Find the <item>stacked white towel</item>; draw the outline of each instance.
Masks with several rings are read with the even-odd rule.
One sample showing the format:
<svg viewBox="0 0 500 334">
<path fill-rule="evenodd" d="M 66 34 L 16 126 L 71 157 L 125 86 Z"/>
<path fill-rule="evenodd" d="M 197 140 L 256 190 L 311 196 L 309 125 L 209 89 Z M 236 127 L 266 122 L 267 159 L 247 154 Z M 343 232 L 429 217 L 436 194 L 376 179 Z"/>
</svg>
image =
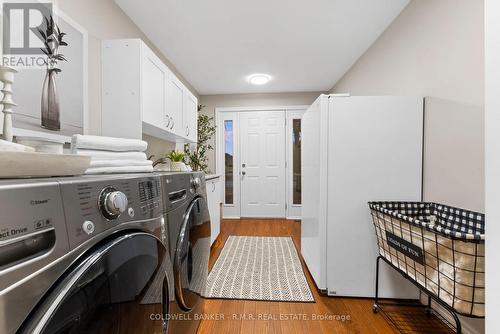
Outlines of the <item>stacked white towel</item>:
<svg viewBox="0 0 500 334">
<path fill-rule="evenodd" d="M 90 168 L 86 170 L 86 174 L 132 173 L 145 172 L 153 172 L 152 161 L 148 160 L 144 152 L 147 148 L 147 142 L 141 140 L 85 135 L 73 135 L 71 144 L 72 152 L 74 154 L 90 156 L 91 158 Z"/>
</svg>

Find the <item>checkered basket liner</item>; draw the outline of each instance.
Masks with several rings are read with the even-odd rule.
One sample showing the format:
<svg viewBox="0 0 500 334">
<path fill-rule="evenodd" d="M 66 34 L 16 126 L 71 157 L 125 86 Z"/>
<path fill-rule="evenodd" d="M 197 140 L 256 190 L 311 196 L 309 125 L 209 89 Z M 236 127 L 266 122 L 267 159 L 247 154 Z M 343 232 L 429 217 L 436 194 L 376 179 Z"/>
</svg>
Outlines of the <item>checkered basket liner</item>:
<svg viewBox="0 0 500 334">
<path fill-rule="evenodd" d="M 378 246 L 380 255 L 387 259 L 392 265 L 407 275 L 409 279 L 413 281 L 426 292 L 443 301 L 459 314 L 472 317 L 484 317 L 484 296 L 485 292 L 484 273 L 484 214 L 435 203 L 421 202 L 369 202 L 377 239 Z M 394 241 L 388 242 L 388 237 L 402 241 L 422 256 L 418 260 L 394 246 Z"/>
</svg>

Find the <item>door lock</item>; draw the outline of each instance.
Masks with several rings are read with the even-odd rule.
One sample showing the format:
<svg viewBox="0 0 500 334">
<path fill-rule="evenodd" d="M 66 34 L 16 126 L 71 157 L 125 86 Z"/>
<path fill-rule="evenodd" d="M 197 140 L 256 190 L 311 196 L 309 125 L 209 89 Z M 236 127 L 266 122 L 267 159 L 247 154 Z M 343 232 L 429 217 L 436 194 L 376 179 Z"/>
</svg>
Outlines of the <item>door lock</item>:
<svg viewBox="0 0 500 334">
<path fill-rule="evenodd" d="M 246 164 L 244 162 L 242 165 L 242 168 L 245 168 L 246 166 Z"/>
</svg>

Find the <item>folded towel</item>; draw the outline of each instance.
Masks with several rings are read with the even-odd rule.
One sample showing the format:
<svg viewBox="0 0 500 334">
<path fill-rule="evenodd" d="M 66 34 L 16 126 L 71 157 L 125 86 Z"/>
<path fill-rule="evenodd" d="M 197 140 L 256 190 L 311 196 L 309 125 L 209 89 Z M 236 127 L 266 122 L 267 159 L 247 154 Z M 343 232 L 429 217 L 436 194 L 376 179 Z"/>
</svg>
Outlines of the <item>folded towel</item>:
<svg viewBox="0 0 500 334">
<path fill-rule="evenodd" d="M 98 136 L 86 135 L 78 135 L 73 135 L 71 145 L 72 150 L 81 149 L 90 149 L 112 151 L 118 152 L 137 151 L 141 152 L 147 150 L 147 142 L 140 140 L 119 138 Z"/>
<path fill-rule="evenodd" d="M 90 168 L 107 167 L 115 167 L 136 166 L 152 166 L 152 161 L 148 160 L 108 160 L 92 159 L 90 163 Z"/>
<path fill-rule="evenodd" d="M 34 148 L 27 146 L 7 141 L 3 140 L 0 139 L 0 151 L 3 152 L 35 152 Z"/>
<path fill-rule="evenodd" d="M 153 172 L 153 167 L 151 166 L 123 166 L 121 167 L 102 167 L 90 168 L 86 170 L 85 174 L 102 174 L 123 173 L 146 173 Z"/>
<path fill-rule="evenodd" d="M 143 161 L 147 159 L 146 154 L 142 152 L 116 152 L 96 150 L 84 149 L 76 149 L 71 152 L 74 154 L 89 156 L 94 160 L 136 160 Z"/>
</svg>

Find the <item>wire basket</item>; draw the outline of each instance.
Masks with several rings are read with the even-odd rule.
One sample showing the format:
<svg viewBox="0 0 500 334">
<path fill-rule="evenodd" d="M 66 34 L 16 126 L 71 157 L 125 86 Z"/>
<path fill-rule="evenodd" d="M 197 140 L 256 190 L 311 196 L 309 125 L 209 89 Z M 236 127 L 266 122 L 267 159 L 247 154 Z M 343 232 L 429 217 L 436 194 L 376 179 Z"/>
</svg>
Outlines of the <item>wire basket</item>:
<svg viewBox="0 0 500 334">
<path fill-rule="evenodd" d="M 380 255 L 405 274 L 419 286 L 447 305 L 457 313 L 471 317 L 484 317 L 485 311 L 484 302 L 485 298 L 484 227 L 484 214 L 434 203 L 420 202 L 369 202 Z"/>
</svg>

